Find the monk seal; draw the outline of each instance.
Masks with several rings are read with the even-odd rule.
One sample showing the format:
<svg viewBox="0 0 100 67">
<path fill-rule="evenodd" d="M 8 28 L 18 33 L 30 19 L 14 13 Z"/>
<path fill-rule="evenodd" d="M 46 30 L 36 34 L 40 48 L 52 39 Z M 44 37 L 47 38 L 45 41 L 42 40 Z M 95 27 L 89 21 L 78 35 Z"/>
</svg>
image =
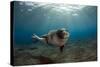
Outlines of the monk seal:
<svg viewBox="0 0 100 67">
<path fill-rule="evenodd" d="M 34 40 L 35 38 L 36 41 L 40 41 L 45 43 L 49 45 L 51 44 L 55 46 L 58 46 L 60 48 L 60 52 L 63 52 L 63 49 L 65 44 L 68 40 L 69 36 L 69 32 L 65 30 L 67 29 L 63 28 L 60 28 L 62 29 L 52 30 L 50 31 L 46 34 L 41 37 L 36 36 L 38 35 L 33 34 L 32 39 Z"/>
</svg>

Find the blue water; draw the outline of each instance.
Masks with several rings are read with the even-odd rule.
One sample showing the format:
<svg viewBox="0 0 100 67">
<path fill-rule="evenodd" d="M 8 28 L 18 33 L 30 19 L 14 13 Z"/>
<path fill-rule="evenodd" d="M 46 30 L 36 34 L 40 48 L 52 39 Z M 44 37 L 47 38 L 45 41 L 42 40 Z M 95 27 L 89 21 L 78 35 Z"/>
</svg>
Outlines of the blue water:
<svg viewBox="0 0 100 67">
<path fill-rule="evenodd" d="M 44 5 L 35 7 L 37 5 L 41 3 L 35 3 L 35 4 L 30 2 L 25 4 L 25 2 L 14 2 L 14 19 L 13 23 L 14 29 L 13 27 L 14 31 L 13 29 L 14 43 L 17 44 L 31 44 L 32 42 L 32 34 L 35 34 L 39 36 L 43 35 L 47 33 L 51 30 L 63 28 L 66 28 L 66 32 L 67 30 L 70 34 L 70 40 L 76 40 L 81 39 L 79 40 L 91 38 L 92 39 L 96 38 L 97 30 L 97 7 L 95 6 L 86 6 L 81 9 L 77 9 L 80 7 L 77 8 L 74 8 L 74 5 L 70 5 L 72 6 L 72 8 L 66 8 L 69 6 L 65 6 L 64 5 L 65 9 L 64 8 L 60 8 L 56 6 L 58 8 L 56 9 L 52 7 L 50 7 L 50 4 L 47 8 L 46 6 L 48 5 Z M 77 6 L 81 6 L 83 5 L 79 5 Z M 51 4 L 54 5 L 55 7 L 55 4 Z M 64 6 L 59 6 L 62 7 Z M 69 11 L 67 10 L 69 9 Z M 60 10 L 57 10 L 58 9 Z M 74 9 L 76 10 L 73 10 Z"/>
</svg>

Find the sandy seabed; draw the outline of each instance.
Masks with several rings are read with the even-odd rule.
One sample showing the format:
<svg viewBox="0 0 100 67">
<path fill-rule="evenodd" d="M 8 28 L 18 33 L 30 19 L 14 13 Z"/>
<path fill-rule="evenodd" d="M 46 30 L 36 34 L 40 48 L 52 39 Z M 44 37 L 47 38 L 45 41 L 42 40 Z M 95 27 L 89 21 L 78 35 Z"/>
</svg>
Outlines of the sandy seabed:
<svg viewBox="0 0 100 67">
<path fill-rule="evenodd" d="M 14 48 L 14 65 L 18 66 L 21 65 L 30 65 L 43 64 L 47 64 L 62 63 L 76 62 L 91 61 L 96 61 L 97 59 L 97 40 L 93 40 L 92 39 L 88 40 L 82 40 L 84 41 L 80 40 L 74 41 L 71 42 L 71 41 L 65 45 L 64 50 L 62 53 L 59 51 L 59 47 L 57 47 L 49 46 L 45 44 L 45 45 L 41 43 L 38 43 L 33 46 L 26 48 L 28 47 L 24 48 L 26 47 L 22 48 Z"/>
</svg>

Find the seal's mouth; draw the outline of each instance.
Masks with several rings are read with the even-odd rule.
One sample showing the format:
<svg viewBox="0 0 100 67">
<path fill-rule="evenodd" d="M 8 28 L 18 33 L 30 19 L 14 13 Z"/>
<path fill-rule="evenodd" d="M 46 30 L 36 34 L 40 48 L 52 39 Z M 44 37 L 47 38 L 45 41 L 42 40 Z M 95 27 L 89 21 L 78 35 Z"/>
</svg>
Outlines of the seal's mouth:
<svg viewBox="0 0 100 67">
<path fill-rule="evenodd" d="M 67 35 L 67 32 L 64 30 L 58 30 L 56 33 L 58 38 L 63 39 L 65 39 Z"/>
</svg>

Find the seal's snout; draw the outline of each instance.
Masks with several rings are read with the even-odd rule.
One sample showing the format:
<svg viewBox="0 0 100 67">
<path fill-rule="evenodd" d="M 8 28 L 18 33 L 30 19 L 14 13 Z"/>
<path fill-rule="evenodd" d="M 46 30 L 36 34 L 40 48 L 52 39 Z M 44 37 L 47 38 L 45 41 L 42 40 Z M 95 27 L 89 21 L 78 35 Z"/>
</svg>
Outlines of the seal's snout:
<svg viewBox="0 0 100 67">
<path fill-rule="evenodd" d="M 56 33 L 57 35 L 60 39 L 64 39 L 67 35 L 67 31 L 66 33 L 65 29 L 59 29 L 59 31 L 58 29 Z"/>
</svg>

